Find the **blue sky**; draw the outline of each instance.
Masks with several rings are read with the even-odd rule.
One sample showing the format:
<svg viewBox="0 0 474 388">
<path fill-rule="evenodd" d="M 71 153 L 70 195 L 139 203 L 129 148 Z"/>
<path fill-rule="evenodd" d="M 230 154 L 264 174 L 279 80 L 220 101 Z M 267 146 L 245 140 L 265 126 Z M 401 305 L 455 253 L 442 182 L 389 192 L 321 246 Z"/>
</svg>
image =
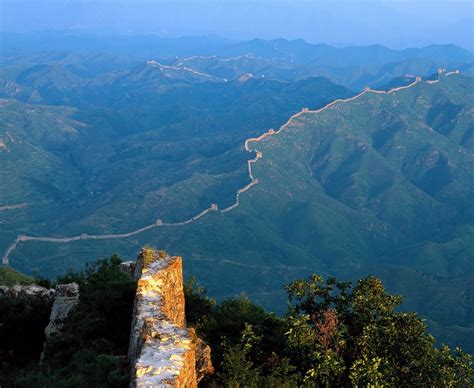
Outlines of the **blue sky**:
<svg viewBox="0 0 474 388">
<path fill-rule="evenodd" d="M 306 1 L 290 0 L 243 0 L 239 1 L 211 0 L 204 1 L 174 0 L 170 1 L 154 0 L 0 0 L 1 30 L 22 32 L 57 29 L 68 29 L 97 33 L 143 34 L 151 33 L 167 36 L 200 35 L 214 34 L 236 39 L 260 38 L 303 38 L 311 42 L 320 42 L 339 45 L 380 43 L 396 48 L 425 45 L 431 43 L 454 43 L 473 49 L 473 1 L 445 0 L 369 0 L 365 1 L 321 0 Z"/>
</svg>

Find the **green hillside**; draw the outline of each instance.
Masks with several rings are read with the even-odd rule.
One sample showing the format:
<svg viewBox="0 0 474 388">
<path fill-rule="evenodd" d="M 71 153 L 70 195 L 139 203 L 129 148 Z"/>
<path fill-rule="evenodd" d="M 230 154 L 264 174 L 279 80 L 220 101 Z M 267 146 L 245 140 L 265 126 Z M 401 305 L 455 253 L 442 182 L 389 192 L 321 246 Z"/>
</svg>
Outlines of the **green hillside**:
<svg viewBox="0 0 474 388">
<path fill-rule="evenodd" d="M 43 64 L 36 57 L 18 58 L 0 67 L 0 147 L 1 179 L 5 189 L 0 192 L 0 246 L 4 252 L 18 235 L 55 237 L 127 233 L 154 224 L 158 218 L 168 224 L 188 220 L 214 203 L 222 209 L 236 202 L 236 191 L 250 182 L 246 163 L 259 151 L 264 155 L 251 169 L 258 183 L 240 196 L 239 206 L 227 213 L 214 212 L 186 225 L 156 227 L 123 239 L 88 239 L 59 244 L 43 241 L 20 242 L 9 258 L 14 269 L 52 277 L 114 252 L 126 257 L 135 253 L 138 246 L 152 245 L 187 258 L 186 270 L 198 276 L 214 297 L 223 298 L 245 292 L 254 300 L 275 311 L 284 311 L 283 284 L 314 272 L 351 280 L 372 273 L 382 278 L 390 291 L 406 295 L 405 308 L 421 312 L 441 339 L 474 352 L 474 266 L 474 182 L 473 79 L 460 75 L 440 76 L 440 83 L 423 83 L 389 94 L 367 93 L 349 103 L 339 103 L 319 113 L 309 112 L 296 117 L 282 133 L 251 143 L 251 155 L 243 149 L 244 140 L 279 126 L 302 107 L 318 109 L 334 99 L 351 97 L 355 93 L 322 77 L 307 77 L 322 73 L 347 85 L 379 84 L 385 89 L 411 83 L 415 71 L 432 72 L 438 64 L 449 63 L 449 52 L 458 61 L 469 61 L 469 55 L 452 47 L 434 47 L 401 53 L 376 46 L 343 50 L 317 46 L 312 54 L 304 57 L 305 43 L 291 42 L 298 63 L 272 56 L 277 43 L 285 47 L 289 42 L 248 42 L 261 48 L 261 57 L 241 57 L 233 64 L 214 58 L 189 60 L 190 70 L 173 68 L 182 58 L 167 59 L 165 65 L 149 62 L 104 65 L 105 57 L 46 56 Z M 345 57 L 358 54 L 351 71 L 344 65 Z M 380 54 L 382 59 L 371 67 L 367 60 Z M 242 54 L 247 48 L 238 48 L 225 54 Z M 213 79 L 193 72 L 209 72 Z"/>
<path fill-rule="evenodd" d="M 255 80 L 231 83 L 185 83 L 180 80 L 170 81 L 153 67 L 150 72 L 157 79 L 144 78 L 141 69 L 133 70 L 138 79 L 129 76 L 101 89 L 95 105 L 92 96 L 96 87 L 86 87 L 88 97 L 70 96 L 77 88 L 66 89 L 60 99 L 73 100 L 77 107 L 53 106 L 60 97 L 49 89 L 34 92 L 50 105 L 26 103 L 13 99 L 0 99 L 0 139 L 3 145 L 0 149 L 1 179 L 5 189 L 0 191 L 0 206 L 22 205 L 5 210 L 1 214 L 3 224 L 0 243 L 4 251 L 19 234 L 38 236 L 60 236 L 84 233 L 122 232 L 132 230 L 154 222 L 159 217 L 171 222 L 189 218 L 213 201 L 225 207 L 234 201 L 235 193 L 247 180 L 246 155 L 239 150 L 244 139 L 258 134 L 269 127 L 278 126 L 303 105 L 321 106 L 334 99 L 351 95 L 350 91 L 323 78 L 314 78 L 293 82 Z M 24 264 L 18 267 L 25 271 L 43 270 L 35 264 L 47 258 L 41 249 L 32 256 L 22 258 Z M 68 267 L 50 267 L 45 275 L 59 274 Z M 193 184 L 191 197 L 184 182 L 191 179 Z M 96 258 L 95 254 L 85 257 L 91 260 Z"/>
<path fill-rule="evenodd" d="M 406 295 L 406 308 L 417 310 L 430 321 L 442 341 L 462 345 L 467 350 L 473 350 L 474 318 L 472 304 L 474 293 L 474 270 L 472 263 L 474 229 L 472 201 L 474 190 L 472 145 L 470 135 L 472 79 L 460 76 L 442 77 L 438 84 L 422 83 L 389 95 L 369 93 L 349 103 L 340 103 L 320 113 L 307 113 L 292 121 L 284 132 L 250 145 L 263 153 L 263 158 L 254 165 L 253 172 L 259 183 L 241 196 L 240 206 L 226 214 L 214 212 L 194 223 L 184 226 L 163 228 L 146 232 L 127 241 L 101 243 L 81 242 L 55 246 L 45 243 L 25 244 L 19 247 L 15 257 L 28 257 L 36 249 L 42 249 L 50 259 L 36 264 L 57 267 L 74 264 L 74 260 L 107 249 L 131 255 L 134 244 L 151 244 L 186 257 L 188 271 L 197 275 L 208 287 L 212 295 L 223 297 L 246 291 L 251 298 L 271 308 L 278 309 L 283 307 L 282 284 L 313 272 L 350 279 L 371 273 L 381 277 L 391 291 Z M 196 176 L 179 184 L 181 193 L 191 193 L 196 184 Z"/>
<path fill-rule="evenodd" d="M 28 285 L 34 283 L 34 278 L 28 276 L 16 271 L 10 267 L 2 267 L 0 270 L 0 286 Z"/>
<path fill-rule="evenodd" d="M 264 158 L 255 165 L 254 174 L 261 183 L 243 197 L 240 208 L 226 220 L 217 216 L 183 234 L 182 239 L 174 245 L 180 252 L 186 246 L 196 247 L 196 240 L 207 239 L 215 243 L 215 248 L 198 256 L 216 258 L 225 278 L 232 265 L 223 260 L 230 258 L 249 267 L 253 279 L 247 286 L 250 293 L 265 293 L 271 291 L 269 276 L 280 279 L 292 271 L 301 271 L 306 267 L 349 278 L 365 273 L 377 273 L 395 291 L 406 295 L 408 304 L 439 323 L 459 326 L 460 340 L 470 341 L 466 329 L 473 333 L 474 323 L 472 300 L 474 293 L 474 270 L 471 259 L 474 251 L 473 206 L 474 190 L 472 132 L 472 80 L 468 78 L 442 78 L 438 85 L 423 84 L 389 95 L 368 94 L 348 104 L 339 104 L 319 114 L 308 113 L 293 121 L 286 131 L 251 146 L 263 152 Z M 219 234 L 220 230 L 228 231 L 243 221 L 248 228 L 232 241 Z M 213 270 L 212 284 L 217 287 L 216 269 Z M 266 280 L 255 283 L 259 271 Z M 450 337 L 458 329 L 450 327 Z"/>
</svg>

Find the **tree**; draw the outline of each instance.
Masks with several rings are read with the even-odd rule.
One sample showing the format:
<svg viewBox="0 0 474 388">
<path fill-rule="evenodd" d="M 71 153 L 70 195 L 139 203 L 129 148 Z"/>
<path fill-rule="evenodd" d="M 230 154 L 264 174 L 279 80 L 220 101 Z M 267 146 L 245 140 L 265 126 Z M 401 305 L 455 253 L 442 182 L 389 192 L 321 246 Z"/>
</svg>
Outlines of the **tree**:
<svg viewBox="0 0 474 388">
<path fill-rule="evenodd" d="M 307 280 L 298 280 L 288 286 L 290 328 L 287 334 L 293 357 L 306 381 L 310 381 L 320 385 L 345 385 L 349 382 L 357 386 L 443 386 L 462 387 L 472 382 L 473 374 L 471 356 L 458 349 L 453 352 L 446 346 L 436 349 L 434 338 L 426 332 L 426 324 L 414 313 L 397 312 L 396 308 L 401 304 L 403 298 L 386 292 L 381 281 L 371 276 L 361 279 L 354 288 L 348 282 L 339 282 L 332 278 L 324 282 L 321 276 L 313 275 Z"/>
</svg>

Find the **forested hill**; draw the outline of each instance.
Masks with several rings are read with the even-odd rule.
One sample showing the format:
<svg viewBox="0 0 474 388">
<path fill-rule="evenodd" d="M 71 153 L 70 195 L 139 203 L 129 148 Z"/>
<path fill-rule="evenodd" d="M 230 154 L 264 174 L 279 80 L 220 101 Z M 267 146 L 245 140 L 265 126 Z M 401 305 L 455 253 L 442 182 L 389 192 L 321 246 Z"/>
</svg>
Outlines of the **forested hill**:
<svg viewBox="0 0 474 388">
<path fill-rule="evenodd" d="M 419 311 L 432 322 L 440 337 L 472 349 L 474 323 L 472 304 L 474 268 L 472 264 L 474 221 L 472 202 L 474 194 L 472 112 L 472 79 L 454 75 L 441 77 L 438 83 L 421 82 L 406 89 L 389 94 L 367 93 L 352 101 L 339 103 L 319 113 L 304 113 L 291 121 L 282 132 L 248 144 L 251 149 L 260 151 L 263 156 L 252 166 L 252 173 L 259 183 L 240 197 L 240 206 L 226 214 L 214 213 L 196 223 L 180 228 L 163 229 L 161 234 L 145 236 L 147 241 L 190 257 L 190 271 L 198 274 L 213 293 L 221 296 L 230 295 L 243 289 L 253 298 L 268 306 L 279 305 L 279 284 L 317 269 L 346 278 L 371 272 L 383 278 L 389 289 L 406 295 L 406 306 Z"/>
<path fill-rule="evenodd" d="M 256 301 L 278 312 L 285 305 L 281 284 L 314 272 L 351 279 L 373 273 L 383 278 L 390 291 L 406 295 L 406 307 L 421 312 L 441 339 L 472 351 L 473 325 L 473 173 L 472 78 L 452 72 L 455 68 L 470 69 L 471 53 L 450 45 L 397 51 L 375 46 L 339 49 L 297 41 L 255 41 L 240 43 L 217 42 L 212 53 L 189 50 L 176 57 L 154 45 L 156 50 L 137 57 L 111 52 L 97 54 L 94 50 L 42 52 L 41 44 L 27 52 L 2 54 L 0 66 L 0 145 L 1 179 L 6 188 L 0 191 L 0 243 L 6 262 L 26 273 L 54 276 L 115 251 L 125 257 L 144 245 L 158 246 L 186 257 L 188 272 L 197 274 L 212 295 L 220 298 L 245 292 Z M 449 67 L 447 72 L 436 73 L 438 67 Z M 380 86 L 381 92 L 362 90 Z"/>
</svg>

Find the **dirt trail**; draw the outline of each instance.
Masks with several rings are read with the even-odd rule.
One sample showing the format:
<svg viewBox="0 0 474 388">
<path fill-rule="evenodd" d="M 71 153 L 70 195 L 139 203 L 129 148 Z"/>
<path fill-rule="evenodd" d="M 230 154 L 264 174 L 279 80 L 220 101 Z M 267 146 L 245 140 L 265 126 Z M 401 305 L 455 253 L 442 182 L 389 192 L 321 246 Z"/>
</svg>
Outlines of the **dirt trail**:
<svg viewBox="0 0 474 388">
<path fill-rule="evenodd" d="M 217 205 L 213 204 L 196 215 L 184 221 L 173 223 L 165 223 L 161 219 L 157 219 L 154 223 L 133 231 L 125 233 L 117 234 L 90 235 L 86 233 L 70 237 L 39 237 L 22 235 L 18 236 L 6 250 L 2 258 L 3 265 L 9 265 L 9 257 L 16 248 L 20 242 L 35 241 L 58 243 L 67 243 L 82 240 L 93 240 L 116 239 L 127 238 L 151 229 L 161 227 L 184 226 L 200 219 L 209 213 L 215 211 L 226 213 L 236 208 L 240 205 L 240 195 L 259 183 L 258 179 L 253 176 L 252 169 L 252 165 L 264 156 L 257 150 L 250 150 L 249 144 L 261 141 L 267 137 L 277 135 L 288 127 L 292 120 L 304 114 L 309 113 L 315 114 L 320 113 L 328 109 L 337 104 L 350 102 L 355 100 L 368 93 L 383 94 L 391 94 L 401 90 L 408 89 L 421 82 L 421 77 L 416 77 L 415 81 L 408 85 L 399 87 L 386 91 L 373 90 L 369 88 L 365 88 L 362 92 L 352 97 L 345 99 L 337 99 L 317 110 L 310 110 L 306 108 L 290 117 L 287 122 L 276 131 L 272 129 L 258 137 L 254 138 L 250 138 L 245 141 L 244 147 L 247 152 L 256 152 L 255 158 L 248 161 L 248 172 L 251 182 L 237 191 L 235 203 L 226 208 L 219 210 Z M 443 72 L 445 76 L 459 74 L 458 70 L 447 73 Z M 439 81 L 426 81 L 427 84 L 432 84 Z M 9 206 L 18 206 L 23 204 Z"/>
</svg>

